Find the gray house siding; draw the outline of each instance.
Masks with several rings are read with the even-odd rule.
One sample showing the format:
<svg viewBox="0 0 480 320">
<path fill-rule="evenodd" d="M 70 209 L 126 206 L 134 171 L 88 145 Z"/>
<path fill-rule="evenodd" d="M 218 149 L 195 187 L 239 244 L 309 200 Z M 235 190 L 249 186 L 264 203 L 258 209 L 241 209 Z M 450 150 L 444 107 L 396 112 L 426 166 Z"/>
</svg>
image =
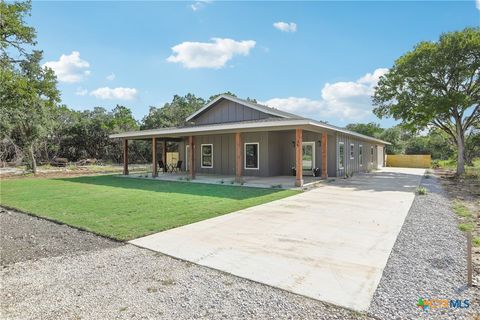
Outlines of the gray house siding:
<svg viewBox="0 0 480 320">
<path fill-rule="evenodd" d="M 287 176 L 292 174 L 291 168 L 295 166 L 295 133 L 292 129 L 288 131 L 279 131 L 242 133 L 242 167 L 244 176 Z M 359 140 L 350 135 L 338 133 L 327 134 L 327 172 L 330 177 L 340 177 L 356 172 L 367 171 L 378 167 L 378 153 L 382 145 L 377 145 L 370 142 Z M 234 134 L 220 134 L 216 135 L 196 136 L 195 159 L 196 172 L 200 174 L 235 175 L 235 139 Z M 244 149 L 245 143 L 259 143 L 259 169 L 245 169 L 244 162 Z M 315 162 L 314 167 L 322 168 L 321 133 L 303 130 L 303 142 L 314 142 L 315 148 Z M 213 144 L 213 168 L 201 168 L 201 144 Z M 339 169 L 339 142 L 345 143 L 345 165 L 343 169 Z M 188 143 L 186 139 L 179 145 L 180 159 L 184 161 L 184 169 L 186 164 L 185 151 L 185 145 Z M 363 145 L 363 164 L 360 166 L 359 151 L 359 145 Z M 354 144 L 354 154 L 353 159 L 350 158 L 350 144 Z M 373 147 L 373 163 L 370 154 L 371 147 Z M 311 173 L 304 171 L 305 176 Z"/>
<path fill-rule="evenodd" d="M 269 118 L 274 118 L 275 116 L 261 112 L 257 110 L 251 108 L 232 101 L 226 100 L 220 100 L 217 104 L 213 106 L 206 111 L 199 115 L 194 121 L 196 125 L 214 124 L 223 123 L 245 121 L 257 120 Z"/>
<path fill-rule="evenodd" d="M 373 144 L 370 142 L 359 140 L 349 135 L 338 133 L 336 136 L 336 153 L 335 151 L 336 159 L 335 163 L 336 165 L 336 176 L 344 176 L 347 174 L 351 175 L 352 173 L 372 170 L 373 169 L 377 169 L 378 165 L 377 148 L 377 144 Z M 345 147 L 345 164 L 343 169 L 339 167 L 340 147 L 340 142 L 343 142 Z M 361 144 L 363 147 L 363 160 L 361 165 L 359 155 L 359 147 Z M 354 148 L 353 159 L 351 159 L 350 152 L 350 147 L 352 143 Z M 373 159 L 371 159 L 371 149 L 373 146 Z"/>
</svg>

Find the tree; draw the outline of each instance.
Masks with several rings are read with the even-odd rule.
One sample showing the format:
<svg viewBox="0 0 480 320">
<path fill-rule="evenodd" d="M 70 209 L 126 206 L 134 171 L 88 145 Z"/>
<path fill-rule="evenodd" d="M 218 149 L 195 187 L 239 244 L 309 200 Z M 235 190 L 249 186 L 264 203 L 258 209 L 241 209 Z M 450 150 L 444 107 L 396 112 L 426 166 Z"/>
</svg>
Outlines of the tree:
<svg viewBox="0 0 480 320">
<path fill-rule="evenodd" d="M 46 68 L 42 68 L 39 63 L 42 57 L 41 51 L 35 51 L 31 54 L 28 54 L 27 58 L 21 62 L 18 69 L 3 63 L 0 72 L 0 98 L 1 110 L 0 114 L 2 127 L 2 137 L 10 137 L 15 136 L 15 140 L 29 157 L 32 170 L 35 174 L 37 168 L 35 156 L 37 146 L 40 140 L 48 136 L 53 124 L 51 115 L 60 99 L 59 93 L 56 87 L 56 79 L 52 70 Z"/>
<path fill-rule="evenodd" d="M 7 3 L 3 1 L 0 4 L 0 44 L 1 51 L 0 62 L 0 114 L 1 136 L 2 140 L 8 137 L 18 145 L 29 155 L 31 168 L 36 173 L 36 160 L 35 156 L 38 143 L 48 135 L 52 126 L 52 119 L 51 115 L 60 100 L 60 96 L 56 86 L 56 78 L 52 70 L 39 66 L 42 58 L 42 52 L 37 50 L 28 51 L 27 48 L 32 47 L 36 44 L 35 39 L 35 30 L 25 24 L 24 19 L 30 12 L 31 2 L 21 2 Z"/>
<path fill-rule="evenodd" d="M 161 108 L 151 106 L 148 115 L 143 118 L 141 129 L 150 129 L 166 127 L 182 126 L 186 124 L 186 118 L 193 113 L 201 108 L 205 104 L 205 100 L 194 95 L 194 94 L 189 93 L 184 96 L 175 95 L 171 103 L 167 103 Z"/>
<path fill-rule="evenodd" d="M 235 94 L 229 91 L 221 93 L 220 93 L 210 96 L 208 100 L 207 99 L 207 103 L 208 103 L 214 100 L 221 95 L 228 95 L 234 97 L 238 97 Z"/>
<path fill-rule="evenodd" d="M 356 123 L 348 124 L 345 129 L 373 137 L 377 137 L 377 138 L 383 133 L 384 129 L 380 127 L 380 124 L 371 122 L 366 124 L 360 123 Z"/>
<path fill-rule="evenodd" d="M 420 130 L 431 127 L 437 128 L 445 132 L 456 146 L 457 152 L 457 174 L 462 174 L 464 170 L 465 154 L 465 134 L 480 121 L 480 113 L 479 109 L 480 99 L 480 28 L 467 28 L 462 31 L 442 34 L 438 42 L 421 42 L 415 48 L 398 59 L 388 73 L 381 77 L 374 93 L 373 102 L 375 106 L 374 113 L 381 118 L 390 116 L 403 121 L 403 125 L 413 130 Z"/>
</svg>

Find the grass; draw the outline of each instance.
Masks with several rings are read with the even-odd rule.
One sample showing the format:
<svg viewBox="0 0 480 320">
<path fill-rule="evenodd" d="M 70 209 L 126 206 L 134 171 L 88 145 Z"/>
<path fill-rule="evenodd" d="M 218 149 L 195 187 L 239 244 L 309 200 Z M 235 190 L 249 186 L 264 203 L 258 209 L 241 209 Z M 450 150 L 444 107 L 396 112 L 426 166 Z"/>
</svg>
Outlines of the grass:
<svg viewBox="0 0 480 320">
<path fill-rule="evenodd" d="M 0 204 L 39 216 L 44 217 L 120 240 L 126 240 L 177 227 L 228 213 L 293 195 L 299 191 L 235 187 L 231 186 L 163 181 L 157 181 L 104 175 L 102 176 L 87 176 L 71 178 L 45 179 L 13 179 L 0 181 Z"/>
<path fill-rule="evenodd" d="M 480 180 L 480 158 L 479 158 L 472 160 L 472 166 L 465 165 L 465 172 L 463 176 L 468 179 L 473 179 Z M 456 170 L 456 160 L 433 160 L 432 165 L 437 167 L 454 171 Z"/>
<path fill-rule="evenodd" d="M 473 231 L 475 227 L 476 226 L 472 223 L 471 222 L 467 223 L 463 223 L 459 224 L 459 229 L 464 232 L 466 232 Z"/>
<path fill-rule="evenodd" d="M 478 247 L 480 247 L 480 237 L 474 237 L 472 241 L 473 246 Z"/>
<path fill-rule="evenodd" d="M 470 218 L 472 217 L 472 213 L 471 212 L 461 201 L 457 200 L 455 200 L 452 207 L 455 213 L 459 216 L 465 218 Z"/>
</svg>

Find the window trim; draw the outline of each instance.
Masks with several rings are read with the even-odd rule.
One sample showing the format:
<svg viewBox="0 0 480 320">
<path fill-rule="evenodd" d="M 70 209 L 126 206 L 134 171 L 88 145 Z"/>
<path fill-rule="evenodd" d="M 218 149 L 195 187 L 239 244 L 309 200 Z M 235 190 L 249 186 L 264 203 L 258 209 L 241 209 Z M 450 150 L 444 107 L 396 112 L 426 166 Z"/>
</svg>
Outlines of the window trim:
<svg viewBox="0 0 480 320">
<path fill-rule="evenodd" d="M 339 170 L 343 170 L 345 167 L 345 143 L 343 142 L 339 142 L 338 145 L 338 164 Z M 341 157 L 340 152 L 340 148 L 342 145 L 344 150 L 343 153 L 343 166 L 341 166 L 341 162 L 340 159 Z"/>
<path fill-rule="evenodd" d="M 358 153 L 359 165 L 362 166 L 363 166 L 363 145 L 361 144 L 360 143 L 358 149 Z"/>
<path fill-rule="evenodd" d="M 315 141 L 302 141 L 302 162 L 303 160 L 303 145 L 312 145 L 312 169 L 307 169 L 310 171 L 314 170 L 316 167 L 316 157 L 315 150 L 316 148 Z M 302 166 L 302 171 L 304 171 L 303 167 L 303 163 Z"/>
<path fill-rule="evenodd" d="M 355 159 L 354 154 L 355 156 L 355 145 L 354 143 L 350 143 L 350 148 L 349 152 L 350 156 L 350 160 L 351 160 Z"/>
<path fill-rule="evenodd" d="M 244 159 L 244 169 L 247 170 L 260 170 L 260 155 L 259 142 L 245 142 L 244 145 L 244 153 L 243 151 Z M 249 145 L 257 145 L 257 167 L 255 168 L 247 168 L 246 163 L 246 146 Z"/>
<path fill-rule="evenodd" d="M 211 144 L 201 144 L 201 168 L 213 169 L 211 168 L 213 168 L 214 160 L 213 162 L 214 156 L 214 151 L 213 144 L 209 143 Z M 203 146 L 211 146 L 211 166 L 204 166 L 203 159 Z"/>
</svg>

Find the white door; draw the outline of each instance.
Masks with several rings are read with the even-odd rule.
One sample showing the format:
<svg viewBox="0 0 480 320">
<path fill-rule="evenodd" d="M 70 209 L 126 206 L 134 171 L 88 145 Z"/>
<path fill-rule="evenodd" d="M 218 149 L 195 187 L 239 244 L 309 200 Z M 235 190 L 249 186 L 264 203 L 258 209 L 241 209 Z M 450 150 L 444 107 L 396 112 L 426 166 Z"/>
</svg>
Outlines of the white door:
<svg viewBox="0 0 480 320">
<path fill-rule="evenodd" d="M 312 171 L 315 167 L 315 142 L 303 142 L 302 145 L 302 168 L 304 172 L 307 171 L 311 175 Z"/>
</svg>

